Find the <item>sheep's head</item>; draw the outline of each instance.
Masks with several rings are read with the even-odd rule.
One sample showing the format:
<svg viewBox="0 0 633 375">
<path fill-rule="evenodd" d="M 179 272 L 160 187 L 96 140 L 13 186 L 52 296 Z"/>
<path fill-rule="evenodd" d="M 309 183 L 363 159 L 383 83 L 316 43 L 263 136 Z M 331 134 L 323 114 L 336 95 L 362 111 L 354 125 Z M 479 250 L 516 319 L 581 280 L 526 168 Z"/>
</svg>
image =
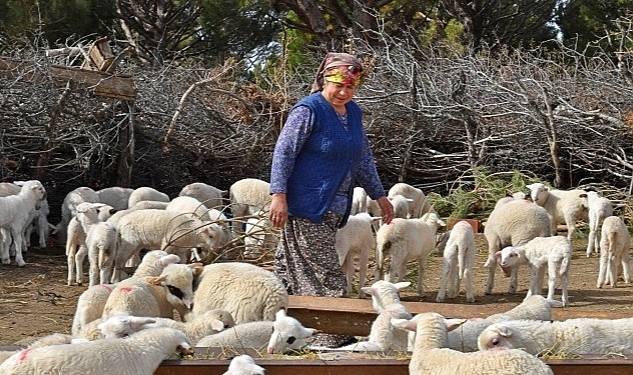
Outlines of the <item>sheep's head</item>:
<svg viewBox="0 0 633 375">
<path fill-rule="evenodd" d="M 273 331 L 268 344 L 267 351 L 269 354 L 286 352 L 299 349 L 307 345 L 306 339 L 312 336 L 318 332 L 316 329 L 303 327 L 299 321 L 294 318 L 287 316 L 285 310 L 282 309 L 277 312 L 275 321 L 273 323 Z"/>
<path fill-rule="evenodd" d="M 411 282 L 402 282 L 394 283 L 384 280 L 378 280 L 369 287 L 362 287 L 362 292 L 372 295 L 372 305 L 377 312 L 380 312 L 391 305 L 400 303 L 399 291 L 411 285 Z"/>
<path fill-rule="evenodd" d="M 119 338 L 126 337 L 147 327 L 147 325 L 155 323 L 155 319 L 144 317 L 131 316 L 126 314 L 117 314 L 111 316 L 106 320 L 99 324 L 98 327 L 102 334 L 106 338 Z"/>
<path fill-rule="evenodd" d="M 544 184 L 540 183 L 534 183 L 526 186 L 526 188 L 530 189 L 530 194 L 532 201 L 540 205 L 543 205 L 547 199 L 549 190 Z"/>
<path fill-rule="evenodd" d="M 13 182 L 17 185 L 22 187 L 21 188 L 19 195 L 23 196 L 27 196 L 35 202 L 35 209 L 39 209 L 41 206 L 43 201 L 45 201 L 47 196 L 46 191 L 44 187 L 39 180 L 29 180 L 27 181 L 19 181 Z"/>
<path fill-rule="evenodd" d="M 203 267 L 199 262 L 192 264 L 170 264 L 164 269 L 159 277 L 148 277 L 147 279 L 151 284 L 165 287 L 165 294 L 168 302 L 174 306 L 181 306 L 189 310 L 193 307 L 193 282 L 194 278 Z"/>
<path fill-rule="evenodd" d="M 228 370 L 222 375 L 239 375 L 243 374 L 258 375 L 265 375 L 265 369 L 257 365 L 251 356 L 245 354 L 234 357 L 231 361 Z"/>
<path fill-rule="evenodd" d="M 504 323 L 495 323 L 486 328 L 480 335 L 478 339 L 478 347 L 480 351 L 500 349 L 512 349 L 514 346 L 511 339 L 514 333 L 513 328 L 503 324 Z"/>
<path fill-rule="evenodd" d="M 520 259 L 520 255 L 514 247 L 509 246 L 497 252 L 495 255 L 497 258 L 497 262 L 498 262 L 506 277 L 510 277 L 512 267 L 516 266 Z"/>
</svg>

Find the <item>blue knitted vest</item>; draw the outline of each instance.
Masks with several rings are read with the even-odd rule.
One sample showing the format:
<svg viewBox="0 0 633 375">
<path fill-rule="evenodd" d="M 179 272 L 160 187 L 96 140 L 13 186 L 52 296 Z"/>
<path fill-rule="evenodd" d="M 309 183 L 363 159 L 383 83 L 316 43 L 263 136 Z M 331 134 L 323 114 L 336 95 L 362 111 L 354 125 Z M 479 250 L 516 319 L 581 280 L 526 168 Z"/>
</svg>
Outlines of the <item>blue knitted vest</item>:
<svg viewBox="0 0 633 375">
<path fill-rule="evenodd" d="M 339 187 L 347 174 L 351 171 L 353 176 L 362 155 L 363 139 L 363 128 L 361 111 L 357 104 L 351 101 L 346 105 L 348 124 L 348 130 L 343 126 L 334 109 L 325 99 L 319 91 L 302 99 L 294 106 L 308 106 L 314 115 L 313 130 L 296 159 L 294 170 L 288 181 L 287 190 L 287 202 L 290 215 L 306 218 L 315 223 L 321 223 L 324 215 L 329 208 Z M 353 179 L 348 194 L 351 198 L 354 184 Z"/>
</svg>

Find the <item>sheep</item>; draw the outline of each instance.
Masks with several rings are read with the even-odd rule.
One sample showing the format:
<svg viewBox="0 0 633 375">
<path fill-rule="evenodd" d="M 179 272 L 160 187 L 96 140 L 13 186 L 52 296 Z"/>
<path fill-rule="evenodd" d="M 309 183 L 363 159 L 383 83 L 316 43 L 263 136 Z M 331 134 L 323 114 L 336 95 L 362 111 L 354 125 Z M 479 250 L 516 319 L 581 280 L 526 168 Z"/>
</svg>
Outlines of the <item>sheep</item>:
<svg viewBox="0 0 633 375">
<path fill-rule="evenodd" d="M 252 264 L 237 262 L 228 262 L 205 265 L 204 270 L 198 278 L 193 301 L 192 317 L 186 317 L 185 320 L 190 320 L 210 309 L 222 309 L 230 312 L 238 325 L 247 322 L 263 320 L 274 320 L 277 312 L 288 307 L 288 295 L 284 286 L 274 273 Z"/>
<path fill-rule="evenodd" d="M 77 341 L 77 339 L 71 335 L 59 333 L 52 333 L 54 334 L 47 335 L 37 339 L 31 343 L 26 348 L 31 349 L 53 345 L 58 345 L 69 344 Z M 0 364 L 5 361 L 14 354 L 20 351 L 21 350 L 0 351 Z"/>
<path fill-rule="evenodd" d="M 445 247 L 443 254 L 443 266 L 441 275 L 440 288 L 435 302 L 443 302 L 448 287 L 448 297 L 453 298 L 460 293 L 460 281 L 465 278 L 466 294 L 466 300 L 470 303 L 475 302 L 472 286 L 472 276 L 475 256 L 477 251 L 475 240 L 475 235 L 472 226 L 466 221 L 459 221 L 453 227 Z"/>
<path fill-rule="evenodd" d="M 379 313 L 395 306 L 402 309 L 406 309 L 401 303 L 399 295 L 399 291 L 411 285 L 411 282 L 400 282 L 394 283 L 384 280 L 377 280 L 369 287 L 362 287 L 363 292 L 371 295 L 373 308 Z"/>
<path fill-rule="evenodd" d="M 82 186 L 73 190 L 66 195 L 61 206 L 61 220 L 56 226 L 52 234 L 58 234 L 58 238 L 62 244 L 66 241 L 67 228 L 71 219 L 76 215 L 76 208 L 79 204 L 84 202 L 95 203 L 99 203 L 99 196 L 94 190 L 88 187 Z"/>
<path fill-rule="evenodd" d="M 251 217 L 246 220 L 244 232 L 244 257 L 248 259 L 256 259 L 266 252 L 271 253 L 276 249 L 279 239 L 279 231 L 273 227 L 269 219 L 263 212 L 259 212 L 256 217 Z"/>
<path fill-rule="evenodd" d="M 613 207 L 611 201 L 607 198 L 599 196 L 597 192 L 593 191 L 588 191 L 585 198 L 587 200 L 586 207 L 588 207 L 589 225 L 590 230 L 586 252 L 588 258 L 593 251 L 599 252 L 600 234 L 601 234 L 600 229 L 605 219 L 606 218 L 613 215 Z"/>
<path fill-rule="evenodd" d="M 119 270 L 124 267 L 126 262 L 143 248 L 153 249 L 158 248 L 179 255 L 181 262 L 189 259 L 190 249 L 199 246 L 206 247 L 212 250 L 216 248 L 219 240 L 222 236 L 222 229 L 216 224 L 206 224 L 199 220 L 177 213 L 154 209 L 132 211 L 120 218 L 116 225 L 119 235 L 115 262 L 116 274 L 114 281 L 119 281 Z"/>
<path fill-rule="evenodd" d="M 391 198 L 397 195 L 401 195 L 410 200 L 409 203 L 409 218 L 419 218 L 426 213 L 431 212 L 432 208 L 427 198 L 422 190 L 405 183 L 396 183 L 388 190 L 388 197 Z"/>
<path fill-rule="evenodd" d="M 497 253 L 500 258 L 500 264 L 506 275 L 512 269 L 517 267 L 521 264 L 528 264 L 530 268 L 530 286 L 528 290 L 527 296 L 534 294 L 540 294 L 542 290 L 542 285 L 546 265 L 548 272 L 548 299 L 553 299 L 557 278 L 561 277 L 561 289 L 563 306 L 569 306 L 567 288 L 568 280 L 569 266 L 572 256 L 572 247 L 571 242 L 567 237 L 561 236 L 555 236 L 551 237 L 537 237 L 520 246 L 512 246 L 506 247 Z"/>
<path fill-rule="evenodd" d="M 375 245 L 375 241 L 372 229 L 372 224 L 382 218 L 374 218 L 365 212 L 362 212 L 354 215 L 350 215 L 346 224 L 337 230 L 334 246 L 338 255 L 340 263 L 347 279 L 347 284 L 346 289 L 349 296 L 352 290 L 353 275 L 355 270 L 354 261 L 355 257 L 359 259 L 359 298 L 364 298 L 365 294 L 362 290 L 365 284 L 369 256 Z"/>
<path fill-rule="evenodd" d="M 356 186 L 358 187 L 354 187 L 352 197 L 352 204 L 351 208 L 350 215 L 354 215 L 360 213 L 367 212 L 367 201 L 368 197 L 367 193 L 364 188 Z"/>
<path fill-rule="evenodd" d="M 252 357 L 246 354 L 242 354 L 235 357 L 231 360 L 227 371 L 222 375 L 265 375 L 265 369 L 257 365 Z"/>
<path fill-rule="evenodd" d="M 630 270 L 629 272 L 630 256 L 629 252 L 630 246 L 630 234 L 626 225 L 622 219 L 616 216 L 610 216 L 605 218 L 602 226 L 600 248 L 601 250 L 599 272 L 597 283 L 597 288 L 601 288 L 608 281 L 612 287 L 616 287 L 618 277 L 617 272 L 617 263 L 620 262 L 622 266 L 622 272 L 625 284 L 630 284 Z"/>
<path fill-rule="evenodd" d="M 411 219 L 396 218 L 388 225 L 381 226 L 376 236 L 376 278 L 382 278 L 384 273 L 385 280 L 391 281 L 396 274 L 396 281 L 402 281 L 406 274 L 407 263 L 412 260 L 418 260 L 418 284 L 417 289 L 420 297 L 424 297 L 423 283 L 424 271 L 428 255 L 435 249 L 436 231 L 439 226 L 446 225 L 435 213 L 426 213 L 421 218 Z M 382 272 L 387 255 L 391 255 L 391 263 L 386 272 Z"/>
<path fill-rule="evenodd" d="M 41 375 L 55 373 L 70 375 L 94 375 L 107 374 L 130 375 L 152 375 L 163 360 L 169 358 L 175 352 L 188 355 L 193 354 L 193 350 L 184 333 L 172 328 L 164 327 L 144 330 L 125 338 L 114 338 L 63 345 L 54 345 L 33 349 L 27 348 L 15 354 L 0 365 L 0 373 L 7 375 L 20 375 L 24 374 Z"/>
<path fill-rule="evenodd" d="M 71 332 L 74 335 L 78 335 L 83 326 L 92 321 L 96 320 L 102 316 L 104 307 L 108 298 L 116 284 L 100 284 L 88 288 L 79 296 L 72 323 Z M 159 276 L 167 265 L 181 262 L 180 259 L 176 254 L 169 254 L 161 250 L 154 250 L 146 253 L 141 262 L 131 277 Z"/>
<path fill-rule="evenodd" d="M 198 347 L 211 347 L 251 349 L 259 350 L 267 346 L 267 354 L 281 353 L 285 353 L 303 348 L 306 344 L 306 339 L 311 338 L 317 331 L 316 329 L 303 327 L 298 320 L 287 315 L 285 309 L 280 309 L 275 315 L 274 321 L 263 320 L 237 324 L 233 327 L 213 335 L 207 336 L 198 341 L 195 346 Z"/>
<path fill-rule="evenodd" d="M 489 272 L 485 294 L 492 294 L 497 261 L 496 254 L 501 248 L 508 246 L 521 246 L 533 238 L 549 236 L 551 232 L 550 220 L 546 210 L 537 204 L 521 199 L 513 199 L 505 203 L 496 205 L 489 216 L 484 229 L 484 235 L 488 243 L 488 257 L 484 267 L 488 267 Z M 514 294 L 517 287 L 517 269 L 512 269 L 508 293 Z"/>
<path fill-rule="evenodd" d="M 189 214 L 198 219 L 209 223 L 211 219 L 208 213 L 208 209 L 202 202 L 195 198 L 188 196 L 180 196 L 171 200 L 166 207 L 165 210 L 169 212 L 173 212 L 185 214 Z"/>
<path fill-rule="evenodd" d="M 231 205 L 231 211 L 234 218 L 243 217 L 249 215 L 255 215 L 260 211 L 268 212 L 272 199 L 269 192 L 270 188 L 269 182 L 253 178 L 246 178 L 237 181 L 232 184 L 229 189 L 229 197 Z"/>
<path fill-rule="evenodd" d="M 448 375 L 472 373 L 485 374 L 526 374 L 539 375 L 544 374 L 553 375 L 552 370 L 542 361 L 535 356 L 518 349 L 492 351 L 468 353 L 464 353 L 447 348 L 447 332 L 455 329 L 465 320 L 461 319 L 446 319 L 440 314 L 430 312 L 420 314 L 419 318 L 415 321 L 403 319 L 393 319 L 392 324 L 398 328 L 416 331 L 416 338 L 409 366 L 409 374 L 414 375 L 430 374 L 439 375 Z"/>
<path fill-rule="evenodd" d="M 147 200 L 152 201 L 156 201 L 169 202 L 170 200 L 168 195 L 153 188 L 144 186 L 135 189 L 130 195 L 128 199 L 128 208 L 132 207 L 138 202 Z"/>
<path fill-rule="evenodd" d="M 98 202 L 103 203 L 112 207 L 117 211 L 124 210 L 128 208 L 129 198 L 132 193 L 134 189 L 115 186 L 116 187 L 107 187 L 96 191 L 98 196 L 99 200 Z"/>
<path fill-rule="evenodd" d="M 586 196 L 587 192 L 581 189 L 565 190 L 550 189 L 542 183 L 535 183 L 526 186 L 531 192 L 531 197 L 533 202 L 545 208 L 550 218 L 551 231 L 551 235 L 556 235 L 557 231 L 557 224 L 565 224 L 567 227 L 567 236 L 571 241 L 576 223 L 580 220 L 588 221 L 588 213 L 584 197 Z"/>
<path fill-rule="evenodd" d="M 133 206 L 129 207 L 128 210 L 152 209 L 166 209 L 170 202 L 169 201 L 147 200 L 143 200 L 136 202 Z"/>
<path fill-rule="evenodd" d="M 39 208 L 41 204 L 46 197 L 46 192 L 42 184 L 37 180 L 28 180 L 30 181 L 20 182 L 21 188 L 19 194 L 4 197 L 0 197 L 0 228 L 6 229 L 4 242 L 9 241 L 9 231 L 15 247 L 15 263 L 20 267 L 26 266 L 22 254 L 22 247 L 24 242 L 24 230 L 30 219 L 29 215 L 35 210 Z M 8 246 L 1 246 L 0 257 L 2 264 L 11 264 Z"/>
<path fill-rule="evenodd" d="M 616 354 L 622 356 L 628 356 L 633 355 L 633 318 L 610 319 L 576 318 L 563 321 L 512 320 L 493 324 L 486 328 L 480 335 L 478 341 L 479 349 L 483 351 L 494 349 L 508 349 L 519 348 L 533 355 L 540 355 L 559 352 L 572 355 L 590 354 L 597 355 L 607 355 Z"/>
<path fill-rule="evenodd" d="M 204 204 L 208 209 L 222 207 L 224 205 L 223 198 L 228 195 L 228 191 L 219 189 L 213 186 L 200 182 L 196 182 L 184 186 L 179 193 L 179 196 L 187 196 L 195 198 Z"/>
<path fill-rule="evenodd" d="M 191 264 L 168 264 L 158 277 L 136 277 L 127 279 L 120 282 L 115 286 L 108 298 L 103 309 L 102 317 L 106 318 L 114 314 L 121 313 L 138 316 L 173 318 L 173 310 L 178 311 L 180 318 L 189 315 L 193 300 L 193 285 L 194 277 L 199 276 L 203 269 L 201 262 Z"/>
<path fill-rule="evenodd" d="M 45 198 L 41 203 L 39 209 L 34 210 L 29 221 L 25 229 L 24 240 L 25 238 L 25 248 L 31 247 L 30 240 L 31 236 L 34 231 L 37 233 L 39 241 L 39 248 L 46 248 L 46 241 L 49 235 L 49 229 L 54 226 L 48 222 L 47 217 L 49 215 L 50 211 L 48 203 Z M 18 194 L 21 190 L 21 186 L 15 183 L 1 182 L 0 185 L 0 197 L 4 197 Z"/>
<path fill-rule="evenodd" d="M 410 217 L 409 206 L 414 200 L 406 198 L 400 194 L 396 194 L 393 196 L 388 198 L 393 206 L 394 212 L 394 218 L 406 218 Z"/>
</svg>

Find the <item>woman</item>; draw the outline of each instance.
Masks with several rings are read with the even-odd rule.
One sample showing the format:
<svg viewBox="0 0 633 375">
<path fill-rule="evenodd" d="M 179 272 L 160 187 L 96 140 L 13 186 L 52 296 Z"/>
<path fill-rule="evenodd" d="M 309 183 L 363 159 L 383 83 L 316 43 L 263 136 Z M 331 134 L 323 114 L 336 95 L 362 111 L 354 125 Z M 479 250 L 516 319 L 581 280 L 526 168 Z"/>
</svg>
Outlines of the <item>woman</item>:
<svg viewBox="0 0 633 375">
<path fill-rule="evenodd" d="M 376 199 L 382 211 L 383 222 L 389 224 L 393 217 L 393 208 L 379 179 L 368 140 L 363 127 L 361 110 L 352 98 L 362 78 L 362 65 L 358 59 L 346 53 L 328 53 L 320 65 L 312 90 L 312 94 L 300 100 L 291 110 L 277 142 L 272 160 L 270 191 L 273 198 L 268 216 L 275 227 L 283 228 L 282 236 L 275 255 L 275 272 L 286 286 L 289 294 L 316 296 L 345 297 L 346 280 L 334 246 L 336 231 L 345 224 L 350 212 L 352 192 L 355 186 L 364 187 L 371 199 Z"/>
</svg>

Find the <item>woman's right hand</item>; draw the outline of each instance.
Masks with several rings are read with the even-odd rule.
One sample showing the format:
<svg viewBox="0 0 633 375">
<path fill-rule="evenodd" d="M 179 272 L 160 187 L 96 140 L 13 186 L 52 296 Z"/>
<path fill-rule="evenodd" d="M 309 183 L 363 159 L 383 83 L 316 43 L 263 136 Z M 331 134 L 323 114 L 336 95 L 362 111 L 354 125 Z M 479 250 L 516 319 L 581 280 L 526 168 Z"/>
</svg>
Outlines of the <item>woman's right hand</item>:
<svg viewBox="0 0 633 375">
<path fill-rule="evenodd" d="M 279 228 L 283 228 L 288 220 L 288 208 L 285 193 L 276 193 L 272 195 L 272 200 L 269 212 L 269 219 L 274 227 Z"/>
</svg>

